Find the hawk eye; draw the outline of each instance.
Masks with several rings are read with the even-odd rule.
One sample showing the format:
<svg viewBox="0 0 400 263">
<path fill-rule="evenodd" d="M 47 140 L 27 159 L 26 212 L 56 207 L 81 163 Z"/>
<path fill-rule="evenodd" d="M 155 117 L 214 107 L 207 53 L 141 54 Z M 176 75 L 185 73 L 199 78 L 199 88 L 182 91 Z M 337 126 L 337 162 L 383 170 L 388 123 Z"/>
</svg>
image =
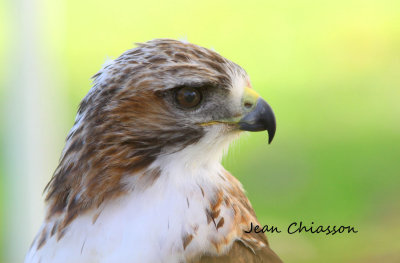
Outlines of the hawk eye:
<svg viewBox="0 0 400 263">
<path fill-rule="evenodd" d="M 201 94 L 198 89 L 189 87 L 184 87 L 179 89 L 176 93 L 176 100 L 179 106 L 186 108 L 192 108 L 198 105 L 200 102 L 202 98 Z"/>
</svg>

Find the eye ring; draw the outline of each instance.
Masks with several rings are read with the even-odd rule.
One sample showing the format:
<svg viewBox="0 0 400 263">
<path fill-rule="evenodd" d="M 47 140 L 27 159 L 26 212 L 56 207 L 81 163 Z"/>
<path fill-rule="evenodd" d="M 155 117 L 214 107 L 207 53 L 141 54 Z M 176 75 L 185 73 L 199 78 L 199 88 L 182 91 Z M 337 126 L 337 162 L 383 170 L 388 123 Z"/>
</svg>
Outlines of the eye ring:
<svg viewBox="0 0 400 263">
<path fill-rule="evenodd" d="M 176 92 L 175 98 L 177 103 L 180 107 L 187 108 L 193 108 L 197 106 L 201 101 L 202 99 L 202 95 L 200 91 L 198 89 L 190 87 L 183 87 L 179 89 Z"/>
</svg>

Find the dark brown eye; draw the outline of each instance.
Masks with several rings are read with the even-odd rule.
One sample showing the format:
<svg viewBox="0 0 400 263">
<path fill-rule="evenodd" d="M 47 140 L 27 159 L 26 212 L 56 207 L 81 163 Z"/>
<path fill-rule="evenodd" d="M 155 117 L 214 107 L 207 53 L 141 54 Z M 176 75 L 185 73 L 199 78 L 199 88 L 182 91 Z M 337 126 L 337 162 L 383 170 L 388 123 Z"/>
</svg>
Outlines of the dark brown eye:
<svg viewBox="0 0 400 263">
<path fill-rule="evenodd" d="M 191 108 L 197 106 L 200 102 L 202 98 L 201 94 L 197 89 L 188 87 L 183 87 L 178 90 L 176 94 L 176 100 L 178 104 L 182 107 L 187 108 Z"/>
</svg>

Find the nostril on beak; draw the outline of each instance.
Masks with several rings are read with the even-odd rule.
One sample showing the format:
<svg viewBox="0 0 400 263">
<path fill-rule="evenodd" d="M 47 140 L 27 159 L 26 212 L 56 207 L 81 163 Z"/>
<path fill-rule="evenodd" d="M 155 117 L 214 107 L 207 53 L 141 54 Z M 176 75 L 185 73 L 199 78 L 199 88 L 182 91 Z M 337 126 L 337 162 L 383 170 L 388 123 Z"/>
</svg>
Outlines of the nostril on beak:
<svg viewBox="0 0 400 263">
<path fill-rule="evenodd" d="M 245 102 L 244 105 L 245 108 L 247 109 L 251 109 L 253 107 L 253 103 L 249 102 Z"/>
</svg>

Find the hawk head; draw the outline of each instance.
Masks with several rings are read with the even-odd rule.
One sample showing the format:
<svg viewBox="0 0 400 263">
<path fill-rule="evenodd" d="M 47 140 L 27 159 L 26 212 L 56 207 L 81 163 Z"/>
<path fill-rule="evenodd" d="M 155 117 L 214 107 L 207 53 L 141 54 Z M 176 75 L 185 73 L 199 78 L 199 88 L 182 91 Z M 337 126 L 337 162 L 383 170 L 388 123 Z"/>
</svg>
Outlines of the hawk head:
<svg viewBox="0 0 400 263">
<path fill-rule="evenodd" d="M 246 72 L 238 65 L 224 58 L 215 52 L 192 44 L 168 39 L 157 39 L 139 45 L 108 64 L 94 76 L 94 86 L 83 100 L 80 106 L 75 124 L 69 135 L 59 166 L 47 187 L 47 200 L 49 204 L 49 217 L 60 212 L 67 212 L 62 224 L 67 225 L 77 214 L 94 206 L 99 206 L 104 200 L 118 196 L 126 190 L 127 178 L 140 171 L 144 171 L 161 156 L 166 156 L 181 152 L 180 158 L 190 159 L 198 165 L 212 161 L 219 162 L 225 147 L 243 131 L 268 131 L 270 143 L 273 139 L 276 127 L 274 114 L 271 108 L 252 88 Z M 156 168 L 141 177 L 148 181 L 154 180 L 160 173 Z"/>
</svg>

